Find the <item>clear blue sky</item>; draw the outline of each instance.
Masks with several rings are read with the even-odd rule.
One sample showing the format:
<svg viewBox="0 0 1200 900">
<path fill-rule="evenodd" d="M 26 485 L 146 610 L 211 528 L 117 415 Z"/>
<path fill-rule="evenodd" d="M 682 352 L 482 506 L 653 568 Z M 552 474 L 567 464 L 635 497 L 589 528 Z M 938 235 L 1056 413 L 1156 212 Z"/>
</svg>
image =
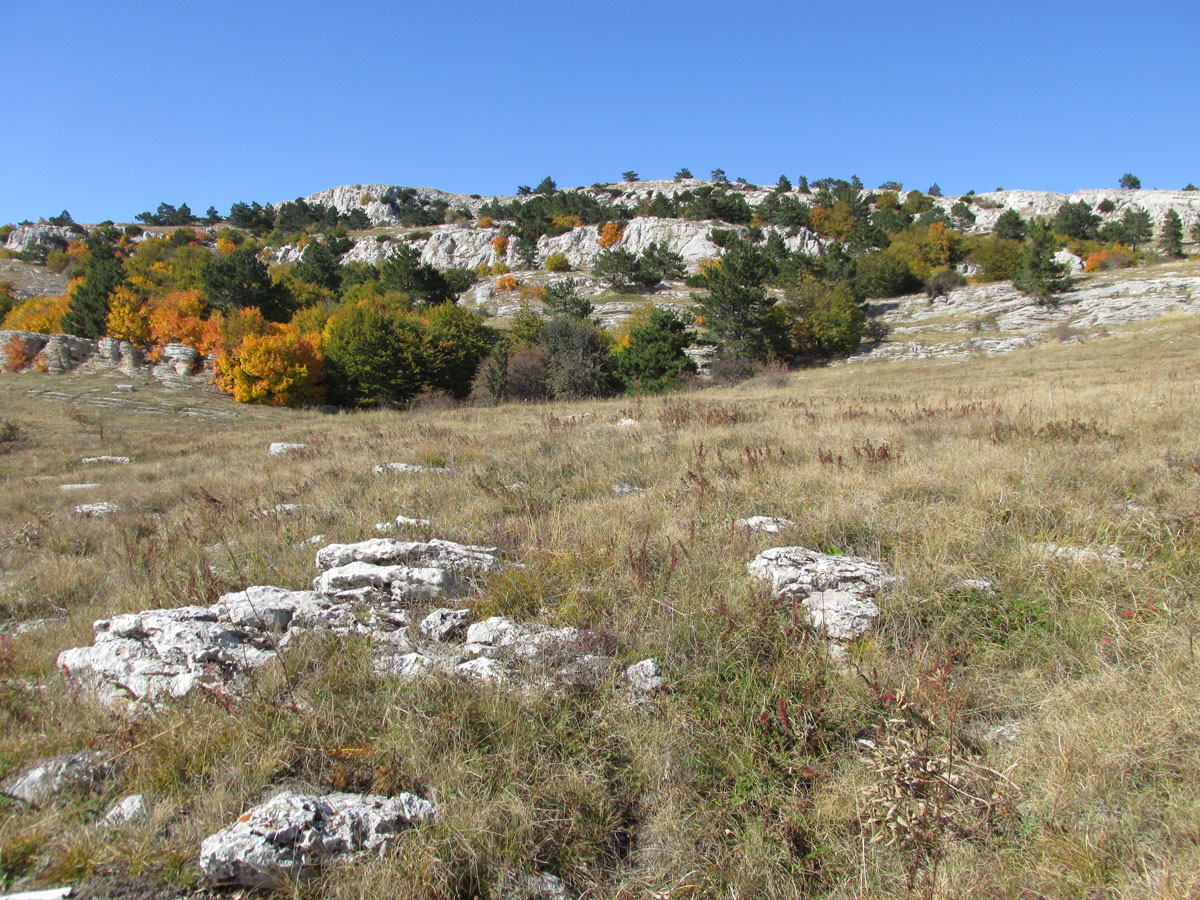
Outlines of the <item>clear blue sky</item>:
<svg viewBox="0 0 1200 900">
<path fill-rule="evenodd" d="M 0 2 L 0 70 L 3 74 L 0 224 L 70 210 L 78 221 L 124 220 L 163 201 L 226 212 L 233 201 L 277 202 L 343 183 L 397 183 L 487 194 L 512 192 L 549 174 L 563 187 L 617 179 L 628 168 L 647 178 L 671 176 L 683 165 L 701 177 L 717 166 L 755 182 L 858 174 L 870 187 L 889 179 L 924 189 L 936 180 L 947 194 L 1001 187 L 1058 190 L 1111 186 L 1130 170 L 1148 187 L 1177 188 L 1200 177 L 1200 3 L 1195 0 L 1097 1 L 991 0 L 670 2 L 332 2 L 83 2 L 65 0 L 52 5 Z"/>
</svg>

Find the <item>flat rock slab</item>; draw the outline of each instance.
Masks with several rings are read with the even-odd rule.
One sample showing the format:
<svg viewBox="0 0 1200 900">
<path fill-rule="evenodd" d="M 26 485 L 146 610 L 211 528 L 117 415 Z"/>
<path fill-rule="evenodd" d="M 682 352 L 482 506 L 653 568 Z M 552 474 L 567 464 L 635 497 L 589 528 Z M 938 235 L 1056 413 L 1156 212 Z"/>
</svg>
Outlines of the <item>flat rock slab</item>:
<svg viewBox="0 0 1200 900">
<path fill-rule="evenodd" d="M 753 531 L 774 534 L 793 526 L 794 522 L 786 518 L 763 516 L 759 515 L 736 520 L 735 525 Z"/>
<path fill-rule="evenodd" d="M 350 544 L 331 544 L 319 550 L 316 557 L 317 570 L 324 571 L 356 562 L 363 562 L 381 566 L 395 565 L 442 568 L 454 571 L 492 572 L 500 568 L 497 548 L 460 544 L 439 539 L 424 541 L 406 541 L 390 538 L 376 538 Z"/>
<path fill-rule="evenodd" d="M 75 506 L 72 511 L 72 516 L 79 518 L 103 518 L 114 514 L 120 512 L 120 508 L 117 504 L 109 502 L 100 502 L 89 504 L 83 504 Z"/>
<path fill-rule="evenodd" d="M 285 791 L 239 817 L 236 823 L 204 839 L 199 859 L 200 869 L 213 881 L 257 888 L 282 888 L 293 884 L 325 863 L 358 855 L 384 852 L 402 830 L 435 818 L 434 805 L 414 794 L 404 792 L 394 797 L 340 793 L 314 797 Z"/>
<path fill-rule="evenodd" d="M 269 445 L 268 452 L 270 456 L 277 456 L 303 452 L 310 449 L 310 445 L 303 443 L 274 442 Z"/>
<path fill-rule="evenodd" d="M 387 472 L 393 472 L 419 474 L 419 473 L 448 474 L 451 470 L 446 467 L 438 467 L 426 466 L 401 462 L 391 462 L 384 464 L 375 466 L 372 470 L 374 474 L 383 474 Z"/>
</svg>

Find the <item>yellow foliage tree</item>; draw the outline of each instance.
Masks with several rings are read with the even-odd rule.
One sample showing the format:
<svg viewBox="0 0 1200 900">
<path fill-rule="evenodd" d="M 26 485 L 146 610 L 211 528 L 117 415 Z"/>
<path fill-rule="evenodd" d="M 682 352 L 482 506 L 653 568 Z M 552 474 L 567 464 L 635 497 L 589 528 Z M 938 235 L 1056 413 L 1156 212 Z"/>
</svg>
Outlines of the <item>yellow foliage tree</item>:
<svg viewBox="0 0 1200 900">
<path fill-rule="evenodd" d="M 551 225 L 552 230 L 556 230 L 568 231 L 582 226 L 584 221 L 577 215 L 571 215 L 561 214 L 552 216 Z"/>
<path fill-rule="evenodd" d="M 599 238 L 599 246 L 606 249 L 611 247 L 618 243 L 622 238 L 625 230 L 613 222 L 607 222 L 602 226 Z"/>
<path fill-rule="evenodd" d="M 270 333 L 246 336 L 236 348 L 218 357 L 216 382 L 219 388 L 229 393 L 240 402 L 253 402 L 276 406 L 287 406 L 321 399 L 323 392 L 320 381 L 324 360 L 320 347 L 320 335 L 313 333 L 303 334 L 293 325 L 272 326 Z"/>
<path fill-rule="evenodd" d="M 122 284 L 109 296 L 109 309 L 106 321 L 106 332 L 109 337 L 129 342 L 139 347 L 149 347 L 151 334 L 149 320 L 145 307 L 145 298 L 133 288 Z"/>
<path fill-rule="evenodd" d="M 10 310 L 3 320 L 2 327 L 7 330 L 19 330 L 47 334 L 61 333 L 61 321 L 70 304 L 69 294 L 53 297 L 33 297 Z"/>
<path fill-rule="evenodd" d="M 181 343 L 193 347 L 203 354 L 211 352 L 216 346 L 219 335 L 210 328 L 204 316 L 204 304 L 199 290 L 173 291 L 149 302 L 148 320 L 150 327 L 151 344 L 162 346 L 168 343 Z"/>
<path fill-rule="evenodd" d="M 509 238 L 505 235 L 498 235 L 492 239 L 493 249 L 498 260 L 503 258 L 507 252 L 509 242 Z"/>
</svg>

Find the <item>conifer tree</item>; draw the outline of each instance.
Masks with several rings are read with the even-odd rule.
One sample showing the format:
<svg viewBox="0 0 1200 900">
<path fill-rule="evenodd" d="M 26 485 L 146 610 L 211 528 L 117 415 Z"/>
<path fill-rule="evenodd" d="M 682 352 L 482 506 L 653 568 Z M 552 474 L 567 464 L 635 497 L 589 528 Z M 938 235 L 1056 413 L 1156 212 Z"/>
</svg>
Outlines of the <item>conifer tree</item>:
<svg viewBox="0 0 1200 900">
<path fill-rule="evenodd" d="M 1036 300 L 1041 305 L 1054 304 L 1053 295 L 1069 289 L 1071 281 L 1066 265 L 1054 259 L 1055 244 L 1052 229 L 1042 221 L 1029 225 L 1029 236 L 1020 268 L 1012 281 L 1014 286 Z"/>
<path fill-rule="evenodd" d="M 75 291 L 62 322 L 63 332 L 97 340 L 103 333 L 108 314 L 110 293 L 124 281 L 123 263 L 108 242 L 98 236 L 88 240 L 90 254 L 83 282 Z"/>
<path fill-rule="evenodd" d="M 1177 212 L 1171 208 L 1166 214 L 1163 224 L 1160 244 L 1164 253 L 1173 258 L 1182 258 L 1184 255 L 1182 246 L 1183 236 L 1182 222 Z"/>
</svg>

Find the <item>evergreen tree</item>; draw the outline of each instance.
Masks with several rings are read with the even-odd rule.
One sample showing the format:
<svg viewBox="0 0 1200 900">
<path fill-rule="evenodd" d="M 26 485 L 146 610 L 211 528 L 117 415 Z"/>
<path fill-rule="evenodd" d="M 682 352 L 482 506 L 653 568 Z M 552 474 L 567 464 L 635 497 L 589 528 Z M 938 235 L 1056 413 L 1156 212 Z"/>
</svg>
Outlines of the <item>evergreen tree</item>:
<svg viewBox="0 0 1200 900">
<path fill-rule="evenodd" d="M 1041 305 L 1054 304 L 1053 295 L 1069 289 L 1071 281 L 1066 265 L 1054 260 L 1055 246 L 1053 231 L 1043 222 L 1037 222 L 1030 226 L 1028 240 L 1024 252 L 1021 265 L 1013 280 L 1014 286 L 1036 300 Z"/>
<path fill-rule="evenodd" d="M 706 267 L 702 272 L 703 281 L 709 292 L 704 295 L 693 295 L 708 331 L 713 337 L 751 358 L 766 359 L 768 349 L 768 331 L 773 303 L 763 286 L 774 275 L 774 264 L 766 251 L 735 236 L 726 243 L 725 252 L 717 265 Z"/>
<path fill-rule="evenodd" d="M 336 292 L 340 289 L 342 277 L 339 257 L 325 241 L 311 241 L 306 247 L 300 261 L 295 265 L 294 274 L 304 281 L 327 288 Z"/>
<path fill-rule="evenodd" d="M 1170 209 L 1164 217 L 1160 245 L 1164 253 L 1173 258 L 1182 258 L 1184 255 L 1182 246 L 1183 236 L 1182 222 L 1178 214 L 1174 209 Z"/>
<path fill-rule="evenodd" d="M 548 312 L 553 316 L 563 315 L 574 318 L 586 320 L 591 316 L 594 308 L 591 302 L 578 294 L 578 282 L 572 278 L 568 278 L 550 284 L 546 289 L 541 299 Z"/>
<path fill-rule="evenodd" d="M 696 372 L 696 364 L 683 353 L 690 342 L 685 323 L 672 311 L 653 307 L 646 321 L 633 325 L 629 334 L 629 342 L 618 355 L 617 372 L 631 393 L 656 393 L 681 387 L 684 375 Z"/>
<path fill-rule="evenodd" d="M 1153 234 L 1153 224 L 1149 213 L 1139 207 L 1127 209 L 1121 223 L 1127 241 L 1133 250 L 1137 250 L 1139 246 L 1149 240 Z"/>
<path fill-rule="evenodd" d="M 257 307 L 267 320 L 285 323 L 290 317 L 291 310 L 286 291 L 271 281 L 267 267 L 258 257 L 253 247 L 242 246 L 229 253 L 211 257 L 202 269 L 201 276 L 208 304 L 225 312 L 246 307 Z"/>
<path fill-rule="evenodd" d="M 1025 221 L 1015 209 L 1006 209 L 998 218 L 992 230 L 996 237 L 1020 241 L 1024 240 L 1026 231 Z"/>
<path fill-rule="evenodd" d="M 1124 189 L 1141 190 L 1141 183 L 1138 177 L 1131 173 L 1125 173 L 1120 180 L 1120 187 Z"/>
<path fill-rule="evenodd" d="M 109 296 L 124 280 L 123 263 L 108 242 L 99 237 L 93 237 L 88 240 L 90 254 L 83 282 L 75 291 L 62 321 L 62 327 L 65 333 L 93 339 L 99 338 L 104 332 L 109 306 Z"/>
</svg>

